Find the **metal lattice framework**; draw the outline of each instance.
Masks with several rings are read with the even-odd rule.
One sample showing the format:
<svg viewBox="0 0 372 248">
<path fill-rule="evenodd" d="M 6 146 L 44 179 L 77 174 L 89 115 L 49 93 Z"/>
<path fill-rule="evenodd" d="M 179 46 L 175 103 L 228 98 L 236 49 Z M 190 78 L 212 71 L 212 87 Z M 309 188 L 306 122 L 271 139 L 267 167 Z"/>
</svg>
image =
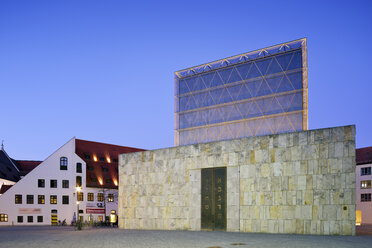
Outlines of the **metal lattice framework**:
<svg viewBox="0 0 372 248">
<path fill-rule="evenodd" d="M 175 72 L 175 145 L 184 145 L 229 139 L 304 130 L 308 130 L 307 77 L 307 58 L 306 39 L 298 40 L 254 51 L 179 71 Z"/>
</svg>

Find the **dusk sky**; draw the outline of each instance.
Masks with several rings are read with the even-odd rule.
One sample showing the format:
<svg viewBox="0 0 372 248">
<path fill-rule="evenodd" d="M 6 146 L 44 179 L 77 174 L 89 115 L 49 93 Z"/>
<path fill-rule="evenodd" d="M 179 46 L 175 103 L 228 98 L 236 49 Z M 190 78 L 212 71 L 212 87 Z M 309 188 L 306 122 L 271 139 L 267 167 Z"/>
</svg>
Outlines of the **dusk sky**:
<svg viewBox="0 0 372 248">
<path fill-rule="evenodd" d="M 74 136 L 81 139 L 148 149 L 169 147 L 174 145 L 174 71 L 242 53 L 301 38 L 307 37 L 308 64 L 309 129 L 314 129 L 355 124 L 357 132 L 357 147 L 372 146 L 372 78 L 369 74 L 372 70 L 372 50 L 370 46 L 372 35 L 372 1 L 324 1 L 169 1 L 76 0 L 72 1 L 0 0 L 0 94 L 1 98 L 0 141 L 4 140 L 5 151 L 14 159 L 43 160 Z"/>
</svg>

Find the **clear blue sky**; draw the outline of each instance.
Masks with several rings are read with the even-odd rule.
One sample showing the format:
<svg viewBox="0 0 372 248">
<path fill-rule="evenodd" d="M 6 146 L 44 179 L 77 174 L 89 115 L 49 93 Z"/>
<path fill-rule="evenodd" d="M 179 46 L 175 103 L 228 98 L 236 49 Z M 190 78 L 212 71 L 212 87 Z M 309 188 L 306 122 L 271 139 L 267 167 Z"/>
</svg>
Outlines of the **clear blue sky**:
<svg viewBox="0 0 372 248">
<path fill-rule="evenodd" d="M 309 129 L 356 124 L 357 130 L 357 147 L 372 146 L 372 80 L 370 74 L 372 70 L 372 50 L 370 46 L 372 38 L 372 1 L 225 1 L 160 1 L 76 0 L 72 1 L 2 0 L 0 4 L 0 141 L 4 140 L 6 150 L 9 155 L 17 159 L 43 160 L 71 138 L 77 138 L 149 149 L 173 146 L 174 138 L 174 71 L 237 54 L 304 37 L 308 38 Z"/>
</svg>

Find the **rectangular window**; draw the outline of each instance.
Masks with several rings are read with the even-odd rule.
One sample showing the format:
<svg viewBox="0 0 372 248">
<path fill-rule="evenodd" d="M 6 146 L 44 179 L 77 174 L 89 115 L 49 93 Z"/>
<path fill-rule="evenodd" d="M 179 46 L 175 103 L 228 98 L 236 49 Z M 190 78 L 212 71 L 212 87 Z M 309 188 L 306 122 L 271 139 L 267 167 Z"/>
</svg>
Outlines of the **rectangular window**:
<svg viewBox="0 0 372 248">
<path fill-rule="evenodd" d="M 366 181 L 361 181 L 361 189 L 367 189 L 371 188 L 371 180 L 364 180 Z"/>
<path fill-rule="evenodd" d="M 61 157 L 60 160 L 60 170 L 67 170 L 68 160 L 66 157 Z"/>
<path fill-rule="evenodd" d="M 22 195 L 15 195 L 15 204 L 22 204 Z"/>
<path fill-rule="evenodd" d="M 362 176 L 367 175 L 371 175 L 371 167 L 363 167 L 365 168 L 361 168 L 361 174 Z"/>
<path fill-rule="evenodd" d="M 98 216 L 98 221 L 101 222 L 103 221 L 103 216 L 101 215 Z"/>
<path fill-rule="evenodd" d="M 78 195 L 77 199 L 78 197 L 77 201 L 83 201 L 83 192 L 78 192 L 78 193 L 77 197 Z"/>
<path fill-rule="evenodd" d="M 97 196 L 97 200 L 101 202 L 103 201 L 103 193 L 98 193 Z"/>
<path fill-rule="evenodd" d="M 88 201 L 94 201 L 94 194 L 92 193 L 88 193 Z"/>
<path fill-rule="evenodd" d="M 55 195 L 51 195 L 50 198 L 50 204 L 57 204 L 57 196 Z"/>
<path fill-rule="evenodd" d="M 67 195 L 63 195 L 62 198 L 62 204 L 66 204 L 65 205 L 69 204 L 69 196 Z"/>
<path fill-rule="evenodd" d="M 19 223 L 23 223 L 23 216 L 17 216 L 17 222 Z"/>
<path fill-rule="evenodd" d="M 81 163 L 77 163 L 76 166 L 76 172 L 78 173 L 82 173 L 82 164 Z"/>
<path fill-rule="evenodd" d="M 38 204 L 45 204 L 45 196 L 43 195 L 38 195 Z"/>
<path fill-rule="evenodd" d="M 371 200 L 371 194 L 370 193 L 368 194 L 361 194 L 361 202 L 370 202 Z"/>
<path fill-rule="evenodd" d="M 37 216 L 37 221 L 38 223 L 42 223 L 43 221 L 43 216 Z"/>
<path fill-rule="evenodd" d="M 33 223 L 33 216 L 27 216 L 27 222 L 29 223 Z"/>
<path fill-rule="evenodd" d="M 26 200 L 27 204 L 34 204 L 34 195 L 27 195 L 27 196 Z"/>
<path fill-rule="evenodd" d="M 82 177 L 80 176 L 76 176 L 76 187 L 82 187 Z"/>
<path fill-rule="evenodd" d="M 114 202 L 114 195 L 112 194 L 108 194 L 108 202 Z"/>
<path fill-rule="evenodd" d="M 43 179 L 38 179 L 38 187 L 40 188 L 44 188 L 45 186 L 45 180 Z"/>
<path fill-rule="evenodd" d="M 8 222 L 8 215 L 6 214 L 0 214 L 0 222 Z"/>
<path fill-rule="evenodd" d="M 50 182 L 50 188 L 57 188 L 57 180 L 53 179 L 51 179 Z"/>
<path fill-rule="evenodd" d="M 62 180 L 62 188 L 69 188 L 69 180 Z"/>
</svg>

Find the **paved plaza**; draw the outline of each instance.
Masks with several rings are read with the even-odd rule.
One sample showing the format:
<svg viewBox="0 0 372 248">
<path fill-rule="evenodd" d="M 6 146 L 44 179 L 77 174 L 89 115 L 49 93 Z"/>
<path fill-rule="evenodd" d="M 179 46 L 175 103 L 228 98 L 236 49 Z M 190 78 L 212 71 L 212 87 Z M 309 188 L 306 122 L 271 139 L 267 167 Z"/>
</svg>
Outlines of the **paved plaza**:
<svg viewBox="0 0 372 248">
<path fill-rule="evenodd" d="M 261 247 L 326 247 L 371 247 L 372 240 L 372 236 L 365 235 L 361 236 L 325 236 L 270 234 L 239 233 L 221 232 L 203 232 L 181 231 L 155 231 L 133 230 L 125 230 L 109 228 L 96 228 L 77 231 L 70 227 L 52 227 L 48 226 L 40 227 L 0 227 L 0 247 L 25 247 L 29 248 L 43 247 L 58 248 L 78 247 L 101 248 L 108 247 L 112 248 L 141 247 L 157 248 L 174 247 L 178 248 L 189 247 L 214 248 L 221 247 L 225 248 L 232 247 L 250 248 Z"/>
</svg>

